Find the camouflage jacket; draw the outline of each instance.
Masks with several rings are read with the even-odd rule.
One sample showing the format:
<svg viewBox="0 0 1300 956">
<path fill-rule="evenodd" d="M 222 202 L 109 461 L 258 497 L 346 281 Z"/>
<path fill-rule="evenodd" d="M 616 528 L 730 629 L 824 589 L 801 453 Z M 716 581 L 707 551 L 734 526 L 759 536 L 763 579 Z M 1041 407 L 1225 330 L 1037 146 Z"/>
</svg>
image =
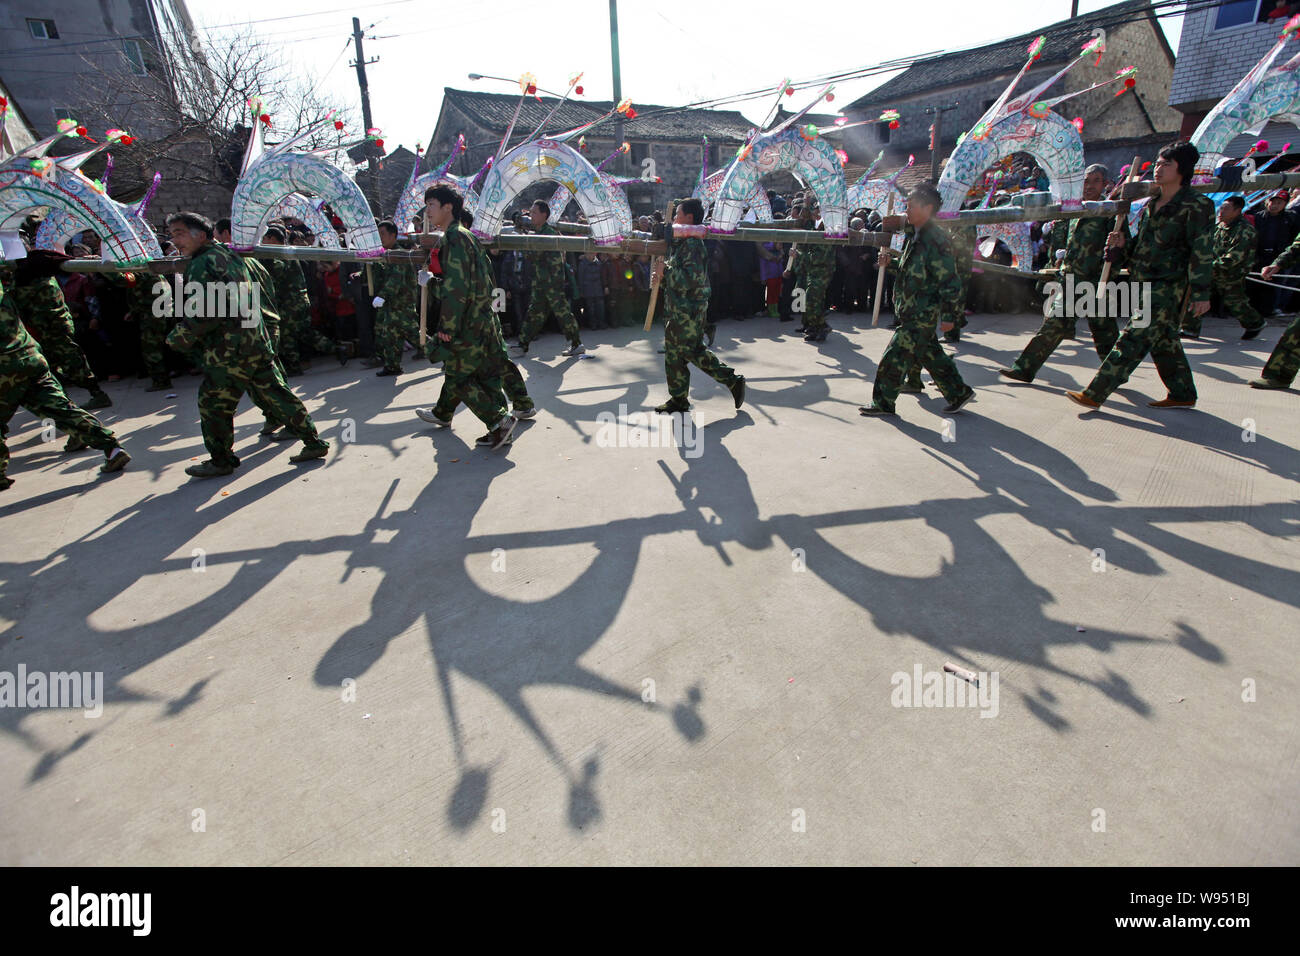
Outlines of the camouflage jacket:
<svg viewBox="0 0 1300 956">
<path fill-rule="evenodd" d="M 491 303 L 494 281 L 491 269 L 485 265 L 486 256 L 477 240 L 457 223 L 452 222 L 445 231 L 438 256 L 442 274 L 440 290 L 441 308 L 439 330 L 451 336 L 452 345 L 478 345 L 495 323 L 492 318 Z"/>
<path fill-rule="evenodd" d="M 1256 229 L 1240 214 L 1229 226 L 1219 222 L 1214 234 L 1214 256 L 1212 272 L 1215 282 L 1225 284 L 1240 282 L 1254 266 L 1257 241 Z"/>
<path fill-rule="evenodd" d="M 913 322 L 937 327 L 941 315 L 963 292 L 949 235 L 934 219 L 918 230 L 909 224 L 904 228 L 905 240 L 901 255 L 897 260 L 894 288 L 895 314 L 901 322 Z"/>
<path fill-rule="evenodd" d="M 959 279 L 968 277 L 974 265 L 973 256 L 977 240 L 976 230 L 974 226 L 954 224 L 945 227 L 954 259 L 954 264 L 958 271 Z"/>
<path fill-rule="evenodd" d="M 1277 267 L 1282 274 L 1289 274 L 1292 267 L 1298 262 L 1300 262 L 1300 236 L 1297 237 L 1271 264 Z"/>
<path fill-rule="evenodd" d="M 796 265 L 799 281 L 805 285 L 812 282 L 828 283 L 834 271 L 836 251 L 837 247 L 828 245 L 817 245 L 799 244 Z"/>
<path fill-rule="evenodd" d="M 375 274 L 375 294 L 385 300 L 382 308 L 395 315 L 407 315 L 416 309 L 416 292 L 417 286 L 413 270 L 406 265 L 394 263 L 375 263 L 372 267 Z"/>
<path fill-rule="evenodd" d="M 269 273 L 275 288 L 277 311 L 281 318 L 288 314 L 293 314 L 295 307 L 304 312 L 310 312 L 310 306 L 305 279 L 301 264 L 295 261 L 280 259 L 268 259 L 260 262 Z"/>
<path fill-rule="evenodd" d="M 666 297 L 666 305 L 671 308 L 678 303 L 697 303 L 709 300 L 711 292 L 708 271 L 708 252 L 703 241 L 698 238 L 688 238 L 676 243 L 674 254 L 666 259 L 662 284 Z"/>
<path fill-rule="evenodd" d="M 210 241 L 192 257 L 185 270 L 184 307 L 185 316 L 167 337 L 167 344 L 177 351 L 192 354 L 206 368 L 240 367 L 260 360 L 272 360 L 272 347 L 266 330 L 261 321 L 240 316 L 240 292 L 229 283 L 244 283 L 244 297 L 253 281 L 244 260 L 224 246 Z M 208 315 L 209 290 L 217 285 L 233 294 L 211 294 L 218 314 Z"/>
<path fill-rule="evenodd" d="M 1141 211 L 1135 240 L 1130 237 L 1121 253 L 1120 264 L 1127 264 L 1130 276 L 1135 281 L 1182 284 L 1189 281 L 1193 301 L 1203 301 L 1209 298 L 1212 277 L 1214 206 L 1210 199 L 1184 187 L 1157 212 L 1155 198 L 1147 202 Z M 1122 228 L 1127 236 L 1128 228 L 1126 223 Z"/>
<path fill-rule="evenodd" d="M 526 252 L 525 257 L 531 270 L 532 290 L 536 291 L 554 289 L 563 292 L 567 284 L 567 274 L 563 252 Z M 558 235 L 557 230 L 548 223 L 536 232 L 537 235 Z"/>
<path fill-rule="evenodd" d="M 46 276 L 21 285 L 16 283 L 11 291 L 12 299 L 11 306 L 29 323 L 36 334 L 44 336 L 43 330 L 72 323 L 73 318 L 57 280 L 52 276 Z"/>
<path fill-rule="evenodd" d="M 263 322 L 275 326 L 279 324 L 281 316 L 281 310 L 278 304 L 277 287 L 264 263 L 252 257 L 244 257 L 244 263 L 248 270 L 250 277 L 260 285 L 259 301 Z"/>
<path fill-rule="evenodd" d="M 48 366 L 36 342 L 28 332 L 12 308 L 12 295 L 6 295 L 6 288 L 0 285 L 0 378 L 13 374 L 47 371 Z"/>
<path fill-rule="evenodd" d="M 1067 228 L 1060 230 L 1067 236 L 1065 257 L 1062 263 L 1062 273 L 1071 273 L 1079 280 L 1098 282 L 1104 266 L 1105 243 L 1114 222 L 1103 217 L 1069 219 Z M 1058 221 L 1057 226 L 1063 225 L 1066 221 Z"/>
</svg>

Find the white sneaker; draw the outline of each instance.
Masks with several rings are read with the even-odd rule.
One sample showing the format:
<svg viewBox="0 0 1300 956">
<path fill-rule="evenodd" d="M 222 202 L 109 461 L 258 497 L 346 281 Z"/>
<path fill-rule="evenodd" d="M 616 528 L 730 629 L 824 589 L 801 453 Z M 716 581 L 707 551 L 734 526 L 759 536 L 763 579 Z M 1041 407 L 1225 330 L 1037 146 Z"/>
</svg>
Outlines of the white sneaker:
<svg viewBox="0 0 1300 956">
<path fill-rule="evenodd" d="M 512 413 L 513 417 L 518 420 L 532 419 L 537 415 L 537 411 L 536 407 L 524 409 L 515 408 Z"/>
<path fill-rule="evenodd" d="M 441 427 L 449 427 L 452 421 L 439 418 L 435 413 L 433 408 L 416 408 L 415 413 L 417 417 L 426 422 Z"/>
<path fill-rule="evenodd" d="M 586 347 L 581 343 L 576 343 L 569 346 L 561 352 L 561 355 L 566 356 L 572 356 L 584 353 L 586 352 Z"/>
</svg>

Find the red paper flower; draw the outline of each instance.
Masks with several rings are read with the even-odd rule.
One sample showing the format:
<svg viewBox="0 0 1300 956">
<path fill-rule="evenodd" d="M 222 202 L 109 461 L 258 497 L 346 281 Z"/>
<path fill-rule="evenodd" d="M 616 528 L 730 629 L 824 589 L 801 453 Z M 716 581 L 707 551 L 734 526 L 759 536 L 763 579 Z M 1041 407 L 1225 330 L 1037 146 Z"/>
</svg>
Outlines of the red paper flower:
<svg viewBox="0 0 1300 956">
<path fill-rule="evenodd" d="M 6 107 L 8 104 L 7 98 L 0 96 L 0 107 Z"/>
<path fill-rule="evenodd" d="M 129 135 L 125 135 L 120 138 L 119 142 L 123 145 L 131 145 L 134 141 L 134 137 Z"/>
<path fill-rule="evenodd" d="M 380 151 L 384 151 L 384 141 L 381 139 L 378 139 L 374 141 L 376 146 Z"/>
<path fill-rule="evenodd" d="M 828 102 L 832 102 L 834 99 L 834 93 L 827 93 L 824 99 Z"/>
<path fill-rule="evenodd" d="M 1141 170 L 1143 173 L 1150 169 L 1151 163 L 1147 162 L 1142 165 Z"/>
<path fill-rule="evenodd" d="M 529 94 L 535 95 L 537 91 L 537 86 L 534 84 L 529 84 L 526 91 Z"/>
<path fill-rule="evenodd" d="M 629 107 L 626 114 L 627 119 L 635 119 L 637 115 L 636 111 L 633 108 Z"/>
<path fill-rule="evenodd" d="M 344 128 L 344 123 L 340 120 L 335 120 L 334 123 L 334 128 L 338 131 L 342 131 Z"/>
<path fill-rule="evenodd" d="M 889 122 L 889 130 L 895 130 L 899 128 L 899 122 L 896 120 Z"/>
<path fill-rule="evenodd" d="M 269 115 L 270 114 L 262 113 L 259 117 L 260 121 L 266 126 L 269 127 L 271 126 L 271 119 Z"/>
<path fill-rule="evenodd" d="M 75 131 L 78 136 L 85 137 L 88 132 L 87 128 L 83 126 L 76 126 Z"/>
<path fill-rule="evenodd" d="M 1135 87 L 1136 83 L 1135 77 L 1127 77 L 1124 83 L 1125 87 L 1131 89 Z"/>
<path fill-rule="evenodd" d="M 582 86 L 578 85 L 580 86 L 575 87 L 575 93 L 578 95 L 583 95 L 584 90 Z"/>
<path fill-rule="evenodd" d="M 787 86 L 784 91 L 784 95 L 788 97 L 793 95 L 794 90 L 792 86 Z"/>
</svg>

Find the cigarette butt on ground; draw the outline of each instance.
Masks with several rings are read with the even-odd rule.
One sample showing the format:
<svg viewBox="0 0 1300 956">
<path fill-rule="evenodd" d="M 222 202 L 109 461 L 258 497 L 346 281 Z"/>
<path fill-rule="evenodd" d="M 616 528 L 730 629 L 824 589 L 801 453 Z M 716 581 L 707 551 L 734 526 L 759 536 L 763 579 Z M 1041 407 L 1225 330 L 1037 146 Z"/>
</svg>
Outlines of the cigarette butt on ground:
<svg viewBox="0 0 1300 956">
<path fill-rule="evenodd" d="M 968 682 L 978 686 L 979 682 L 975 673 L 953 664 L 950 662 L 945 662 L 942 669 Z"/>
</svg>

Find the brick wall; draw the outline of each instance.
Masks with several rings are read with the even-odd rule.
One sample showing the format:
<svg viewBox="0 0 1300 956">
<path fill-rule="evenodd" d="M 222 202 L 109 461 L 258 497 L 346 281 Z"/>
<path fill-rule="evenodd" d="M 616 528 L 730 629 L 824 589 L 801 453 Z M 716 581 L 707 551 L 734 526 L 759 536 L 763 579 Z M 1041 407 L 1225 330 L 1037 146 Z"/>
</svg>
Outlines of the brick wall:
<svg viewBox="0 0 1300 956">
<path fill-rule="evenodd" d="M 1224 29 L 1216 29 L 1218 7 L 1192 10 L 1185 15 L 1178 46 L 1178 53 L 1169 100 L 1171 105 L 1183 112 L 1208 109 L 1220 100 L 1270 49 L 1281 31 L 1281 23 L 1248 24 Z M 1279 64 L 1297 51 L 1292 43 L 1279 59 Z"/>
</svg>

